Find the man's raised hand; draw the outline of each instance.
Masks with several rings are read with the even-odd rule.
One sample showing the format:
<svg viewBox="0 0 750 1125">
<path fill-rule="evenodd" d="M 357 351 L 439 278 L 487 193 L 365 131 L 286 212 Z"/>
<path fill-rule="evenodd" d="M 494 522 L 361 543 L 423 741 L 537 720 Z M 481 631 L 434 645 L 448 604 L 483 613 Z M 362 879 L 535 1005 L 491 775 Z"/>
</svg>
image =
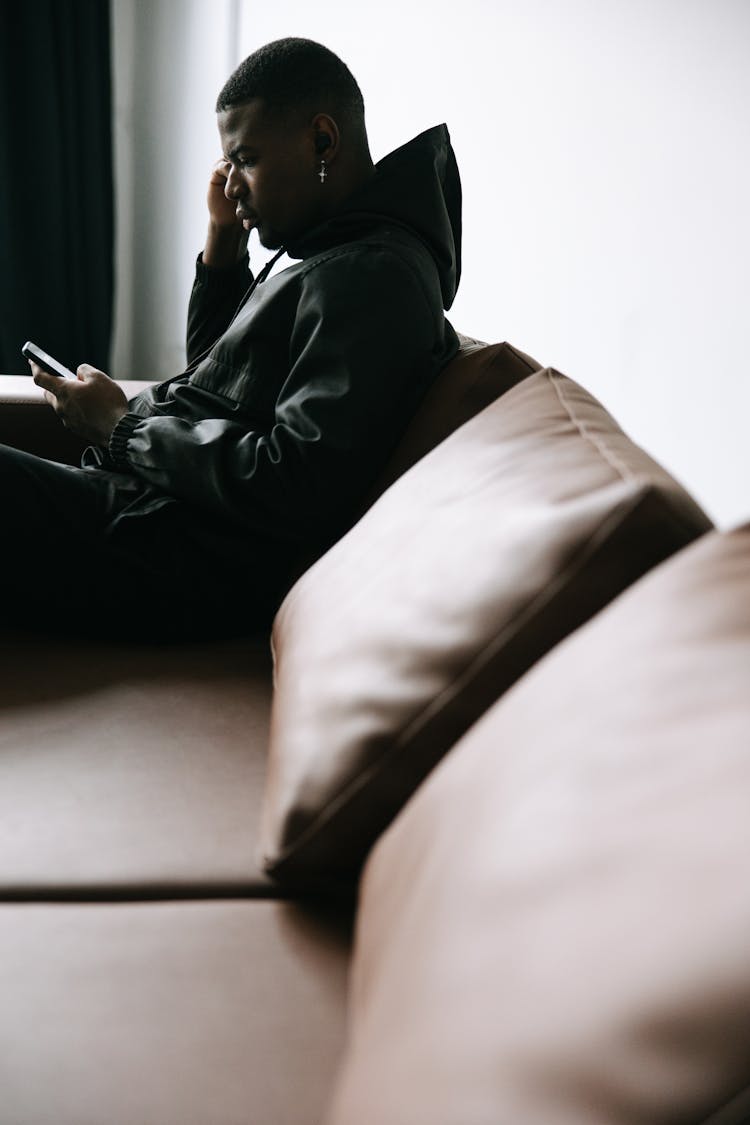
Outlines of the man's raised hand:
<svg viewBox="0 0 750 1125">
<path fill-rule="evenodd" d="M 207 197 L 209 216 L 209 227 L 205 246 L 203 252 L 203 261 L 205 265 L 216 268 L 229 268 L 245 257 L 247 248 L 248 236 L 236 214 L 236 202 L 226 197 L 225 190 L 231 166 L 228 161 L 221 159 L 215 163 L 210 173 Z"/>
<path fill-rule="evenodd" d="M 207 203 L 211 222 L 217 227 L 241 228 L 241 224 L 236 215 L 236 202 L 226 197 L 225 190 L 231 167 L 230 162 L 220 158 L 214 165 L 210 174 L 207 195 Z"/>
</svg>

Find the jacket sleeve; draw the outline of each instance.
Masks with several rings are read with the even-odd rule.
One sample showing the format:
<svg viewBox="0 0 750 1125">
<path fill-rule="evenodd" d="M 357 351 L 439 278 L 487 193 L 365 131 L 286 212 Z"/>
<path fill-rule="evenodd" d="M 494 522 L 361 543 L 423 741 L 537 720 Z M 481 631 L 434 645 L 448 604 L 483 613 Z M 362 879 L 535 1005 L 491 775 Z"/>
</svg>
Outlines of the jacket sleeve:
<svg viewBox="0 0 750 1125">
<path fill-rule="evenodd" d="M 196 260 L 196 274 L 189 302 L 187 324 L 187 360 L 189 365 L 213 345 L 226 329 L 253 279 L 247 257 L 229 269 L 214 269 L 203 264 L 201 252 Z"/>
<path fill-rule="evenodd" d="M 165 492 L 202 507 L 252 531 L 292 541 L 327 539 L 348 515 L 381 467 L 434 373 L 433 349 L 443 330 L 416 274 L 398 255 L 387 249 L 369 248 L 354 255 L 338 255 L 314 265 L 303 279 L 289 346 L 290 368 L 276 404 L 274 424 L 269 432 L 249 430 L 236 421 L 209 418 L 194 423 L 170 416 L 143 417 L 127 413 L 115 428 L 109 444 L 111 459 Z"/>
</svg>

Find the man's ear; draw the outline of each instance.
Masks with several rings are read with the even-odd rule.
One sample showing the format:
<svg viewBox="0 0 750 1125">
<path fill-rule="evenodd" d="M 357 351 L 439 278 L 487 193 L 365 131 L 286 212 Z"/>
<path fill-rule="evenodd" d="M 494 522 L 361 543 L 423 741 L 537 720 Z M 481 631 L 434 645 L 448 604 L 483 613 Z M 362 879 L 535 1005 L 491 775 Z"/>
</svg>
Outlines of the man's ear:
<svg viewBox="0 0 750 1125">
<path fill-rule="evenodd" d="M 321 113 L 314 116 L 310 123 L 310 133 L 316 162 L 324 159 L 327 165 L 333 164 L 338 154 L 340 146 L 340 132 L 336 121 L 328 114 Z"/>
</svg>

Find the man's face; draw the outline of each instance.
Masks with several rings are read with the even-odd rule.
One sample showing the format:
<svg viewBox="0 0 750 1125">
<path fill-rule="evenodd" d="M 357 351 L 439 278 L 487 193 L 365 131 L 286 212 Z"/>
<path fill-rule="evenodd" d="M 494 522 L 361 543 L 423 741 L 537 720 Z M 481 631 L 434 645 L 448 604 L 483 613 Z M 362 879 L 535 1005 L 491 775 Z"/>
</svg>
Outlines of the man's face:
<svg viewBox="0 0 750 1125">
<path fill-rule="evenodd" d="M 313 133 L 309 128 L 283 123 L 276 117 L 265 112 L 261 100 L 255 100 L 219 113 L 218 121 L 223 153 L 230 166 L 225 195 L 235 202 L 237 213 L 246 229 L 257 228 L 261 244 L 274 250 L 308 230 L 324 217 L 325 198 L 317 175 Z"/>
</svg>

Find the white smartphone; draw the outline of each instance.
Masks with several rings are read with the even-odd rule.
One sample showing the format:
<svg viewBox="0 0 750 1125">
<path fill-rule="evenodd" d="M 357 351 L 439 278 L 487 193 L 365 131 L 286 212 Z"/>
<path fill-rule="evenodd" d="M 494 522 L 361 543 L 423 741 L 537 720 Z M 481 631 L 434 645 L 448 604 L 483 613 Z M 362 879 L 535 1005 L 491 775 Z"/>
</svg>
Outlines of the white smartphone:
<svg viewBox="0 0 750 1125">
<path fill-rule="evenodd" d="M 47 353 L 30 341 L 26 341 L 21 350 L 23 355 L 27 358 L 32 360 L 40 367 L 50 374 L 63 378 L 70 379 L 75 379 L 76 377 L 72 371 L 64 366 Z"/>
</svg>

